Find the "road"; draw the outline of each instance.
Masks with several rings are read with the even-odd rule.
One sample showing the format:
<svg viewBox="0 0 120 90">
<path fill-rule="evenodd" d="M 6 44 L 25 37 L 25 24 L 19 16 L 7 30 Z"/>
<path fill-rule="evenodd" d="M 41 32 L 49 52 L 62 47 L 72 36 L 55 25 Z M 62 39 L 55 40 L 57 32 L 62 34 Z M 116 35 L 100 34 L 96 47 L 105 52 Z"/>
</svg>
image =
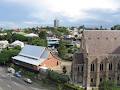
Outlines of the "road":
<svg viewBox="0 0 120 90">
<path fill-rule="evenodd" d="M 10 75 L 7 73 L 6 72 L 5 68 L 0 67 L 0 90 L 49 90 L 47 89 L 46 89 L 40 85 L 36 83 L 33 82 L 33 84 L 29 84 L 25 82 L 21 79 L 14 76 L 12 74 L 11 78 Z"/>
</svg>

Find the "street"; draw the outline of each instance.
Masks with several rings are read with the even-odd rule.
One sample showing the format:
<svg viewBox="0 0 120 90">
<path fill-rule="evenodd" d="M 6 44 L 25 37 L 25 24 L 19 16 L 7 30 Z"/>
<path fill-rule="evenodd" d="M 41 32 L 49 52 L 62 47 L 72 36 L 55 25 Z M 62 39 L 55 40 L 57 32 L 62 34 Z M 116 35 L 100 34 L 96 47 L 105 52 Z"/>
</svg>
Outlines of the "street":
<svg viewBox="0 0 120 90">
<path fill-rule="evenodd" d="M 40 85 L 36 83 L 33 82 L 33 84 L 29 84 L 25 82 L 19 78 L 16 77 L 12 75 L 11 77 L 8 73 L 7 74 L 5 68 L 1 67 L 0 68 L 0 90 L 49 90 L 47 89 L 46 89 Z"/>
</svg>

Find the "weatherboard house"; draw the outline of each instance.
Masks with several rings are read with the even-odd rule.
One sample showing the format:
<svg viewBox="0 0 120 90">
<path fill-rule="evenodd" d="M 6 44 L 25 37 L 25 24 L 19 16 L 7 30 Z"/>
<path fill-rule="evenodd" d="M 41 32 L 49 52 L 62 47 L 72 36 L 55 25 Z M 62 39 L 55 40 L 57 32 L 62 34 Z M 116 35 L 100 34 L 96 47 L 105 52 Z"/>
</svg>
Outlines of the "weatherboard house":
<svg viewBox="0 0 120 90">
<path fill-rule="evenodd" d="M 27 45 L 26 45 L 17 56 L 11 57 L 13 58 L 13 62 L 18 65 L 20 65 L 33 70 L 39 71 L 40 69 L 44 67 L 52 69 L 50 68 L 52 68 L 59 65 L 60 63 L 60 61 L 56 58 L 57 57 L 53 55 L 47 48 L 39 46 Z"/>
</svg>

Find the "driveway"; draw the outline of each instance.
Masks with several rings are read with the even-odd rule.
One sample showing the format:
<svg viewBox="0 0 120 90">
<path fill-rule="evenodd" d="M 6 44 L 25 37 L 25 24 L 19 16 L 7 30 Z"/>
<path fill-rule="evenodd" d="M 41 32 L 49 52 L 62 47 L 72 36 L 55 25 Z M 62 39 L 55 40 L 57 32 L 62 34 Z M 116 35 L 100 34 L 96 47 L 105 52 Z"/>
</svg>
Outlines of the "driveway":
<svg viewBox="0 0 120 90">
<path fill-rule="evenodd" d="M 7 73 L 6 72 L 6 68 L 2 67 L 0 67 L 0 90 L 50 90 L 45 88 L 46 87 L 41 87 L 43 86 L 33 82 L 33 84 L 28 84 L 19 78 L 15 77 L 16 76 L 11 76 Z"/>
</svg>

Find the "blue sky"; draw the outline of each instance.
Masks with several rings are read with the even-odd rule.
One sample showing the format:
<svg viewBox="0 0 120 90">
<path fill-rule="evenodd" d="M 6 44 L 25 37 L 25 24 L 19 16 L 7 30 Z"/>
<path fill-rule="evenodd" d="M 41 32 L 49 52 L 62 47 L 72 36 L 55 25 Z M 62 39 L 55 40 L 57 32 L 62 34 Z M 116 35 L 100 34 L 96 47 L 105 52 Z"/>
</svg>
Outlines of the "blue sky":
<svg viewBox="0 0 120 90">
<path fill-rule="evenodd" d="M 60 25 L 65 26 L 76 26 L 83 25 L 83 24 L 87 26 L 98 26 L 102 25 L 105 27 L 111 27 L 112 25 L 119 24 L 120 22 L 119 17 L 120 19 L 120 0 L 0 0 L 0 26 L 2 27 L 13 28 L 22 27 L 35 26 L 40 25 L 38 26 L 44 25 L 48 25 L 52 26 L 53 24 L 53 20 L 56 18 L 60 20 Z"/>
</svg>

